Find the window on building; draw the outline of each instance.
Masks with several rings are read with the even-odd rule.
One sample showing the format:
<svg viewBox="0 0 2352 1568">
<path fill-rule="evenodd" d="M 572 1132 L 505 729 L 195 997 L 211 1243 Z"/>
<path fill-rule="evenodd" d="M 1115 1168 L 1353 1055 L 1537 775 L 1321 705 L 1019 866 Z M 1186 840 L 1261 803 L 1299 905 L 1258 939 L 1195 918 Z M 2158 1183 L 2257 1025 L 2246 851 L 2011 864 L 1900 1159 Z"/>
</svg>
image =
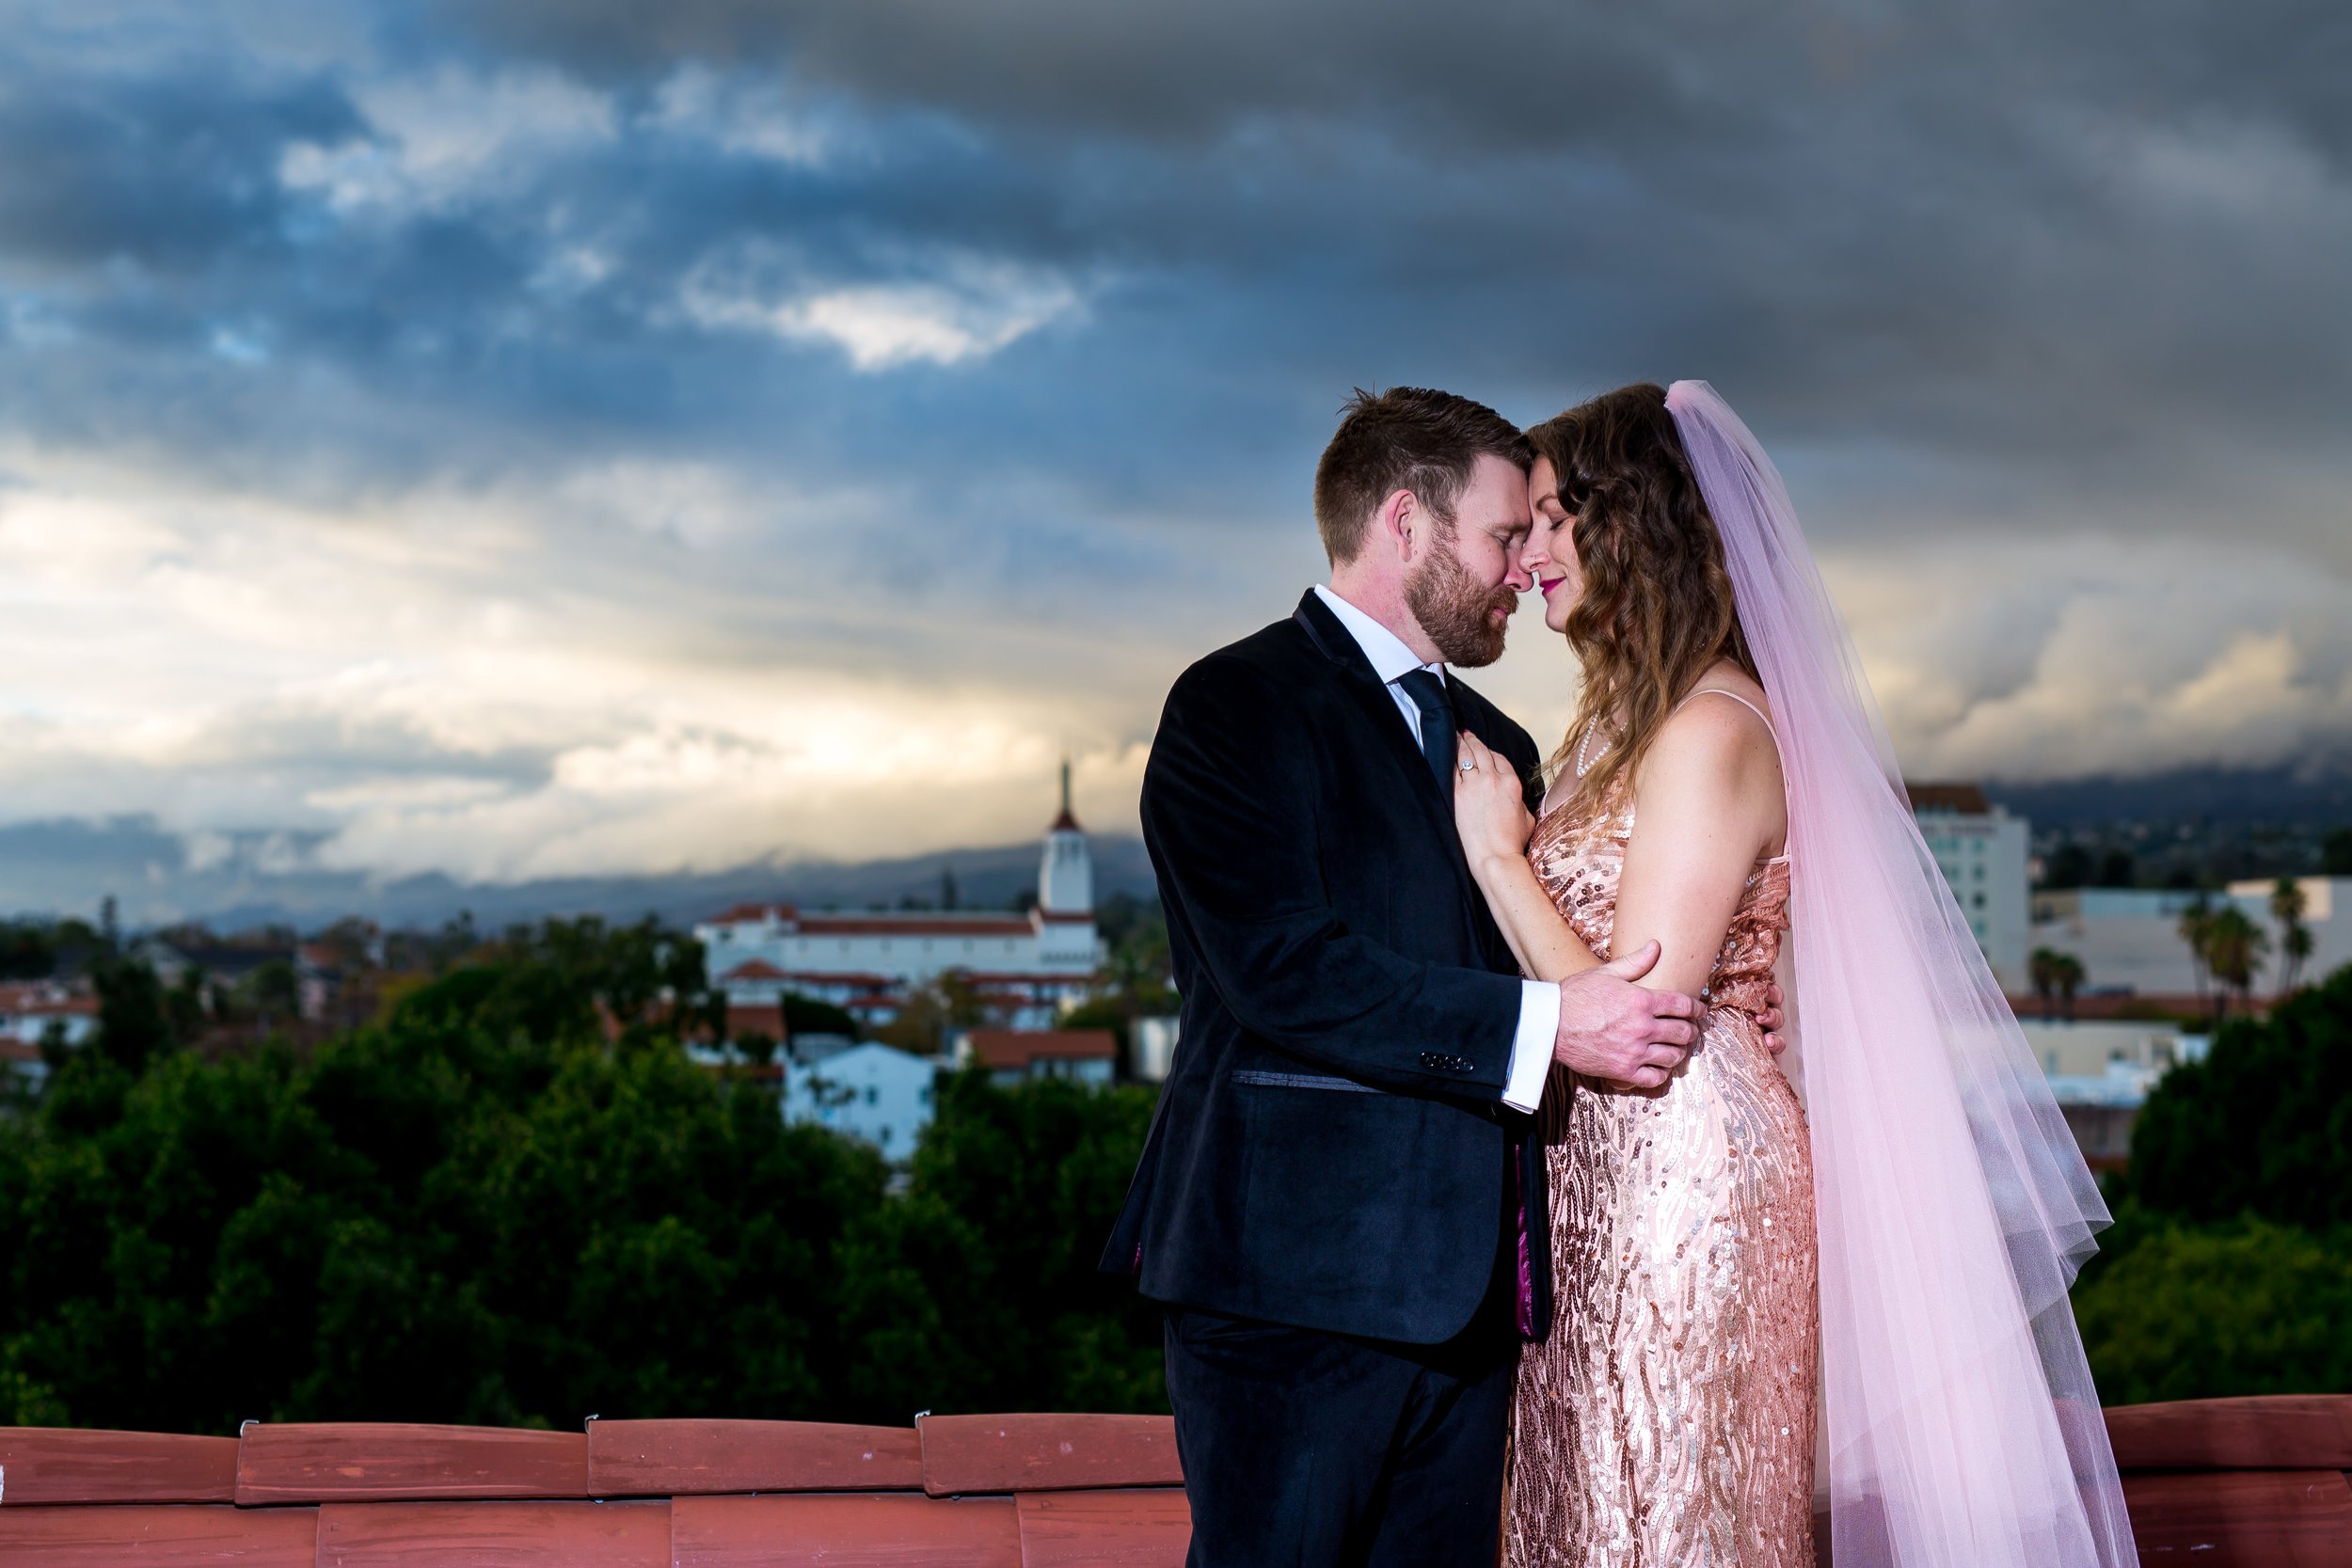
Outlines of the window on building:
<svg viewBox="0 0 2352 1568">
<path fill-rule="evenodd" d="M 866 1091 L 866 1101 L 870 1105 L 878 1103 L 879 1095 L 876 1087 L 868 1086 Z"/>
</svg>

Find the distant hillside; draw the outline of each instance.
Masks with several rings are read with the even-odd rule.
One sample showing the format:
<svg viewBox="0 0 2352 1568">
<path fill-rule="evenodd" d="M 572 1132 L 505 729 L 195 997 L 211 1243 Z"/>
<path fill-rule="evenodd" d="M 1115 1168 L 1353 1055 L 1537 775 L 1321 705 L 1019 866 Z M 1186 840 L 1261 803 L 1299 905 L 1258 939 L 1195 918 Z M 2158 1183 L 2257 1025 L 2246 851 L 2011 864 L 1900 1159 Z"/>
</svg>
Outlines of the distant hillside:
<svg viewBox="0 0 2352 1568">
<path fill-rule="evenodd" d="M 2029 818 L 2037 829 L 2099 827 L 2125 821 L 2283 826 L 2321 829 L 2352 825 L 2352 768 L 2337 766 L 2312 769 L 2283 768 L 2254 770 L 2191 768 L 2135 777 L 2103 776 L 2058 782 L 2018 783 L 1986 780 L 1988 796 L 2013 813 Z"/>
<path fill-rule="evenodd" d="M 0 912 L 96 916 L 101 899 L 112 893 L 127 928 L 197 918 L 227 930 L 278 921 L 311 930 L 351 913 L 393 926 L 437 926 L 466 910 L 485 927 L 573 912 L 631 920 L 649 912 L 686 923 L 736 902 L 768 898 L 850 909 L 942 897 L 942 871 L 952 872 L 964 907 L 1005 907 L 1036 883 L 1037 841 L 860 863 L 758 862 L 711 873 L 546 879 L 506 884 L 470 884 L 438 874 L 377 881 L 359 872 L 322 869 L 315 863 L 322 834 L 253 832 L 209 838 L 202 851 L 148 816 L 91 821 L 65 819 L 0 826 Z M 1984 781 L 1991 798 L 2031 822 L 2038 835 L 2101 837 L 2129 823 L 2187 829 L 2186 853 L 2285 836 L 2298 842 L 2352 823 L 2352 767 L 2303 769 L 2185 769 L 2153 775 L 2031 783 Z M 1099 895 L 1153 893 L 1153 879 L 1140 841 L 1134 837 L 1092 836 Z M 2250 874 L 2230 849 L 2222 874 Z"/>
<path fill-rule="evenodd" d="M 362 873 L 318 869 L 310 861 L 317 835 L 232 834 L 226 849 L 193 858 L 184 840 L 143 816 L 93 823 L 67 820 L 0 826 L 0 912 L 96 916 L 101 899 L 114 894 L 126 928 L 198 918 L 223 931 L 282 922 L 309 931 L 353 913 L 391 926 L 435 927 L 465 911 L 484 928 L 556 914 L 596 914 L 619 921 L 651 913 L 684 924 L 735 903 L 767 898 L 849 909 L 943 897 L 942 872 L 954 876 L 959 903 L 967 908 L 1007 907 L 1036 884 L 1040 845 L 1029 842 L 865 863 L 756 863 L 712 873 L 544 879 L 504 884 L 468 884 L 437 873 L 373 882 Z M 1154 884 L 1141 840 L 1133 837 L 1091 836 L 1098 898 L 1122 892 L 1150 896 Z"/>
</svg>

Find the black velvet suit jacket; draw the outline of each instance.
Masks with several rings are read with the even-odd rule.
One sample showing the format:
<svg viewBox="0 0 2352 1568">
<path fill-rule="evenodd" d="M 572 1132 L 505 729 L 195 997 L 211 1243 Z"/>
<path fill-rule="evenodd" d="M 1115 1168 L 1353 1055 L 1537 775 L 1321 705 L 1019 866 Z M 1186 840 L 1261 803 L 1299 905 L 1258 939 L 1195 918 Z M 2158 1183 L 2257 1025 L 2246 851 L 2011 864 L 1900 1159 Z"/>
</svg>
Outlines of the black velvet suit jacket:
<svg viewBox="0 0 2352 1568">
<path fill-rule="evenodd" d="M 1342 622 L 1310 591 L 1295 616 L 1200 659 L 1179 678 L 1167 701 L 1142 788 L 1142 826 L 1160 886 L 1183 1008 L 1181 1043 L 1103 1267 L 1136 1275 L 1144 1294 L 1167 1302 L 1294 1326 L 1414 1343 L 1440 1343 L 1465 1329 L 1486 1291 L 1518 1196 L 1524 1198 L 1538 1336 L 1549 1326 L 1551 1289 L 1541 1156 L 1527 1118 L 1501 1105 L 1521 1000 L 1517 965 L 1470 879 L 1451 811 L 1391 695 Z M 1524 730 L 1449 676 L 1458 721 L 1515 765 L 1534 798 L 1539 754 Z"/>
</svg>

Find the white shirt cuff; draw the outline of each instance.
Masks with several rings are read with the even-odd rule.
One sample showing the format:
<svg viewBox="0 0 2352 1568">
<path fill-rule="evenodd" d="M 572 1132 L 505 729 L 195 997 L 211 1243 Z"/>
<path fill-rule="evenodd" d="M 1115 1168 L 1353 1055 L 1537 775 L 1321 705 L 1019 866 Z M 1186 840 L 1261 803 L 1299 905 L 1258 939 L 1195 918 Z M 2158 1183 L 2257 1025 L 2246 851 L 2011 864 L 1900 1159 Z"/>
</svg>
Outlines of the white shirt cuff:
<svg viewBox="0 0 2352 1568">
<path fill-rule="evenodd" d="M 1533 1115 L 1539 1106 L 1550 1069 L 1563 1000 L 1558 983 L 1524 981 L 1519 1018 L 1513 1043 L 1511 1063 L 1502 1100 L 1507 1107 Z"/>
</svg>

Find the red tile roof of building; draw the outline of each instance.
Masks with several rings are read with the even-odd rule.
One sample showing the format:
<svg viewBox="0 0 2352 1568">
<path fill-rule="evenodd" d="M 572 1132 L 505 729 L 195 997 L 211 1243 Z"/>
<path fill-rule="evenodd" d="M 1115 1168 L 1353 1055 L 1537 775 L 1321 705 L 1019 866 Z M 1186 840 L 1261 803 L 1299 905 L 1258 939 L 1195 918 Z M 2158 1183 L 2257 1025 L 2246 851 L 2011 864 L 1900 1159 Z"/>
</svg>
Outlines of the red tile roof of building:
<svg viewBox="0 0 2352 1568">
<path fill-rule="evenodd" d="M 789 904 L 739 904 L 702 923 L 713 926 L 760 924 L 771 918 L 794 925 L 796 935 L 824 937 L 1003 938 L 1032 935 L 1035 928 L 1027 915 L 1008 911 L 874 911 L 849 912 L 803 912 Z"/>
<path fill-rule="evenodd" d="M 1018 1069 L 1036 1059 L 1116 1059 L 1117 1039 L 1109 1030 L 1096 1029 L 1037 1031 L 975 1029 L 966 1037 L 972 1053 L 983 1065 L 992 1069 Z"/>
<path fill-rule="evenodd" d="M 1006 938 L 1033 935 L 1034 927 L 1026 917 L 999 912 L 961 917 L 924 911 L 893 914 L 883 911 L 863 914 L 803 916 L 800 924 L 800 934 L 821 937 Z"/>
<path fill-rule="evenodd" d="M 239 1438 L 40 1429 L 0 1429 L 0 1560 L 66 1568 L 112 1568 L 127 1560 L 164 1568 L 230 1561 L 296 1568 L 412 1568 L 424 1563 L 493 1560 L 517 1568 L 675 1568 L 884 1561 L 999 1568 L 1066 1568 L 1104 1563 L 1178 1568 L 1188 1545 L 1189 1517 L 1167 1418 L 1071 1415 L 927 1416 L 914 1429 L 728 1420 L 592 1421 L 584 1434 L 455 1427 L 249 1423 Z M 2140 1553 L 2149 1561 L 2336 1562 L 2352 1532 L 2352 1395 L 2265 1397 L 2121 1408 L 2106 1413 Z"/>
<path fill-rule="evenodd" d="M 769 919 L 790 920 L 797 918 L 797 907 L 792 904 L 766 903 L 739 903 L 711 917 L 702 924 L 725 925 L 759 923 Z"/>
<path fill-rule="evenodd" d="M 755 981 L 786 981 L 791 977 L 787 972 L 762 959 L 755 958 L 734 967 L 719 976 L 720 983 Z"/>
<path fill-rule="evenodd" d="M 51 981 L 0 982 L 0 1015 L 61 1016 L 95 1016 L 100 1008 L 97 998 L 92 994 Z"/>
<path fill-rule="evenodd" d="M 1990 814 L 1991 805 L 1980 784 L 1970 783 L 1916 783 L 1906 781 L 1905 787 L 1914 813 L 1941 811 L 1963 815 L 1981 816 Z"/>
</svg>

